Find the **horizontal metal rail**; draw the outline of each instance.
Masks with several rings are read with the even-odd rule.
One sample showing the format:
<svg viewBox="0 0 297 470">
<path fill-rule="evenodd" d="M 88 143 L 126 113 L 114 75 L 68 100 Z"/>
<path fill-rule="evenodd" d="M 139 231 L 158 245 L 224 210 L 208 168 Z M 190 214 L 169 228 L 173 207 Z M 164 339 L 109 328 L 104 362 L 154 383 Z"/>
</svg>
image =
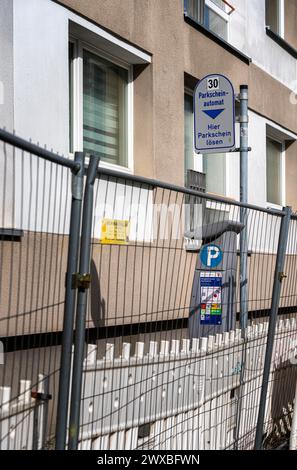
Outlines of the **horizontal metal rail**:
<svg viewBox="0 0 297 470">
<path fill-rule="evenodd" d="M 73 160 L 63 157 L 37 145 L 27 141 L 15 135 L 10 133 L 3 129 L 0 129 L 0 140 L 8 144 L 18 148 L 28 153 L 33 154 L 51 162 L 67 167 L 74 171 L 76 174 L 80 169 L 80 164 L 79 164 Z"/>
<path fill-rule="evenodd" d="M 145 177 L 133 175 L 118 171 L 104 168 L 99 168 L 97 172 L 98 176 L 103 175 L 126 180 L 137 183 L 183 193 L 184 194 L 195 196 L 212 201 L 239 207 L 244 207 L 272 215 L 280 216 L 284 216 L 284 210 L 265 208 L 255 205 L 243 203 L 223 197 L 217 196 L 176 185 Z M 27 141 L 3 129 L 0 129 L 0 140 L 31 154 L 35 155 L 52 162 L 69 168 L 76 173 L 80 170 L 80 164 L 70 159 L 63 157 L 37 145 Z M 297 219 L 297 215 L 292 214 L 292 218 Z M 85 167 L 85 175 L 87 171 L 87 167 Z"/>
<path fill-rule="evenodd" d="M 152 179 L 145 177 L 133 175 L 126 173 L 104 168 L 99 168 L 97 171 L 97 176 L 99 177 L 102 175 L 119 179 L 121 179 L 149 186 L 179 192 L 185 194 L 203 198 L 204 199 L 216 202 L 234 206 L 243 207 L 272 215 L 283 217 L 285 213 L 284 210 L 272 209 L 250 204 L 241 203 L 241 202 L 218 196 L 194 190 L 180 186 Z"/>
</svg>

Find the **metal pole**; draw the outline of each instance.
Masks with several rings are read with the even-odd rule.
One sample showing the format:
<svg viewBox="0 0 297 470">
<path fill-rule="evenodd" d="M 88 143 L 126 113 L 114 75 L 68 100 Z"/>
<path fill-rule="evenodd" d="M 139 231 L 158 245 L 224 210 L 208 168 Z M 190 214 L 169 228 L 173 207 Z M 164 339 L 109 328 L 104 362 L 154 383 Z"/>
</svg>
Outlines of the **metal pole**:
<svg viewBox="0 0 297 470">
<path fill-rule="evenodd" d="M 76 161 L 59 155 L 39 146 L 8 132 L 4 129 L 0 129 L 0 140 L 12 146 L 20 149 L 27 153 L 39 156 L 46 160 L 62 166 L 67 167 L 76 172 L 80 171 Z"/>
<path fill-rule="evenodd" d="M 69 392 L 70 384 L 71 362 L 74 315 L 76 292 L 72 284 L 72 275 L 77 271 L 79 247 L 79 242 L 81 222 L 81 213 L 83 189 L 84 163 L 84 154 L 81 152 L 75 152 L 75 162 L 80 165 L 79 171 L 72 176 L 72 195 L 69 238 L 67 267 L 66 280 L 66 288 L 64 314 L 62 343 L 61 350 L 61 363 L 60 368 L 56 431 L 56 441 L 55 446 L 56 450 L 61 450 L 65 449 L 66 442 Z"/>
<path fill-rule="evenodd" d="M 295 396 L 294 401 L 294 405 L 292 421 L 291 428 L 290 440 L 290 444 L 289 446 L 290 450 L 297 450 L 297 382 L 296 380 Z M 296 361 L 295 359 L 294 357 L 294 361 Z M 296 362 L 294 362 L 295 364 L 296 366 Z"/>
<path fill-rule="evenodd" d="M 282 281 L 285 276 L 283 272 L 284 267 L 289 228 L 290 221 L 292 210 L 289 206 L 285 208 L 285 213 L 282 219 L 279 237 L 277 255 L 275 268 L 273 289 L 270 315 L 266 349 L 263 376 L 259 408 L 255 441 L 255 450 L 261 450 L 262 446 L 263 432 L 265 413 L 266 400 L 268 387 L 271 363 L 275 333 L 278 311 Z"/>
<path fill-rule="evenodd" d="M 240 202 L 244 203 L 248 202 L 248 85 L 241 85 L 240 88 Z M 241 206 L 240 211 L 240 221 L 245 226 L 241 232 L 240 237 L 240 324 L 244 338 L 248 320 L 248 251 L 247 228 L 247 208 Z"/>
<path fill-rule="evenodd" d="M 249 150 L 248 143 L 248 85 L 240 85 L 240 92 L 240 152 L 240 202 L 244 204 L 248 204 L 248 154 Z M 248 322 L 248 250 L 247 227 L 247 219 L 248 209 L 244 206 L 240 206 L 240 221 L 244 226 L 240 234 L 240 325 L 242 333 L 242 338 L 245 339 L 245 334 Z M 236 416 L 236 425 L 234 435 L 234 448 L 237 450 L 239 441 L 242 409 L 242 401 L 244 388 L 243 386 L 245 370 L 246 354 L 246 342 L 242 346 L 242 352 L 240 376 L 240 386 L 238 394 L 238 398 Z"/>
<path fill-rule="evenodd" d="M 80 407 L 81 403 L 82 379 L 83 364 L 85 337 L 85 324 L 87 301 L 87 291 L 90 281 L 90 275 L 89 273 L 90 267 L 91 235 L 92 227 L 93 203 L 94 182 L 96 177 L 99 160 L 99 156 L 92 156 L 88 167 L 84 198 L 80 255 L 80 260 L 79 273 L 76 277 L 76 284 L 78 291 L 76 321 L 74 349 L 72 384 L 69 431 L 69 443 L 68 448 L 71 450 L 76 450 L 78 445 L 79 431 Z"/>
<path fill-rule="evenodd" d="M 183 194 L 193 196 L 223 204 L 230 204 L 230 198 L 217 196 L 212 195 L 212 194 L 184 187 L 145 177 L 132 174 L 129 174 L 128 178 L 130 183 L 134 182 L 137 184 L 145 185 L 154 188 L 158 188 L 180 193 Z M 244 204 L 239 201 L 232 201 L 232 206 L 237 207 L 245 207 L 250 210 L 255 210 L 261 213 L 266 213 L 272 215 L 282 216 L 282 210 L 268 208 L 251 204 Z M 127 180 L 127 173 L 122 172 L 112 169 L 100 167 L 97 172 L 98 176 L 103 176 L 113 178 Z M 251 147 L 247 148 L 250 152 Z"/>
</svg>

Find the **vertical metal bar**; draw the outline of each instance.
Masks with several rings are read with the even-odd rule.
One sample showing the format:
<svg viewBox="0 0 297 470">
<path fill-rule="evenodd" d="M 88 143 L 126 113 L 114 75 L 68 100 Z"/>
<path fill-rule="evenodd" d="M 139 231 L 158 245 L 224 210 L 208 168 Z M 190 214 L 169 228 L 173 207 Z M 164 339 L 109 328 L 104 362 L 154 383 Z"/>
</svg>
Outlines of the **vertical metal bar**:
<svg viewBox="0 0 297 470">
<path fill-rule="evenodd" d="M 240 88 L 240 201 L 244 203 L 248 202 L 248 85 L 241 85 Z M 244 337 L 244 333 L 248 322 L 248 261 L 247 218 L 247 209 L 244 207 L 240 207 L 240 221 L 245 226 L 241 232 L 240 237 L 240 324 Z"/>
<path fill-rule="evenodd" d="M 39 417 L 39 411 L 42 404 L 37 398 L 34 406 L 33 417 L 33 429 L 32 446 L 32 450 L 38 450 L 39 430 L 39 424 L 40 426 Z"/>
<path fill-rule="evenodd" d="M 240 221 L 244 226 L 240 234 L 240 325 L 242 333 L 242 337 L 245 338 L 245 334 L 248 322 L 248 244 L 247 233 L 248 235 L 247 219 L 248 209 L 245 207 L 240 207 Z M 246 204 L 248 203 L 248 85 L 241 85 L 240 88 L 240 201 Z M 244 374 L 245 373 L 246 351 L 247 343 L 242 344 L 242 352 L 240 376 L 240 385 L 238 393 L 236 416 L 236 424 L 234 432 L 234 448 L 238 449 L 241 422 Z"/>
<path fill-rule="evenodd" d="M 70 380 L 73 331 L 74 315 L 76 292 L 72 285 L 72 275 L 77 271 L 81 220 L 81 213 L 83 189 L 84 161 L 84 154 L 81 152 L 75 152 L 75 160 L 79 166 L 79 171 L 72 176 L 72 195 L 69 238 L 67 268 L 66 279 L 66 290 L 64 314 L 60 372 L 59 377 L 59 384 L 57 414 L 56 433 L 56 442 L 55 446 L 56 450 L 61 450 L 65 449 L 66 441 L 68 411 Z"/>
<path fill-rule="evenodd" d="M 290 440 L 290 444 L 289 446 L 290 450 L 297 450 L 297 382 L 296 380 L 295 396 L 294 401 L 294 405 L 292 421 L 291 428 Z M 296 360 L 294 357 L 293 362 L 296 366 Z"/>
<path fill-rule="evenodd" d="M 87 301 L 87 289 L 84 287 L 79 287 L 78 291 L 77 306 L 75 336 L 72 383 L 71 396 L 70 418 L 69 427 L 69 443 L 68 448 L 71 450 L 77 449 L 78 444 L 79 432 L 80 407 L 81 403 L 82 379 L 83 363 L 85 336 L 85 324 Z M 82 226 L 79 273 L 82 275 L 89 273 L 90 267 L 91 236 L 93 208 L 93 200 L 94 184 L 99 161 L 99 156 L 91 156 L 87 173 L 87 177 L 84 196 Z"/>
<path fill-rule="evenodd" d="M 52 398 L 49 394 L 49 377 L 43 377 L 41 385 L 41 390 L 39 389 L 41 396 L 37 396 L 34 408 L 33 417 L 33 428 L 32 449 L 34 450 L 43 449 L 46 442 L 46 434 L 48 419 L 48 414 L 49 400 Z"/>
<path fill-rule="evenodd" d="M 273 289 L 270 315 L 266 349 L 262 384 L 259 408 L 255 441 L 255 450 L 261 450 L 262 446 L 264 420 L 265 416 L 265 409 L 271 363 L 275 333 L 280 296 L 282 279 L 283 279 L 283 273 L 289 228 L 290 221 L 292 210 L 289 206 L 285 208 L 285 213 L 282 219 L 279 237 L 277 255 L 275 268 Z"/>
<path fill-rule="evenodd" d="M 48 398 L 44 400 L 43 407 L 43 425 L 42 430 L 43 432 L 41 438 L 42 445 L 42 449 L 44 449 L 44 446 L 46 442 L 47 428 L 48 421 L 49 403 L 49 399 L 52 397 L 49 397 L 49 376 L 45 376 L 43 380 L 44 393 L 47 397 Z"/>
</svg>

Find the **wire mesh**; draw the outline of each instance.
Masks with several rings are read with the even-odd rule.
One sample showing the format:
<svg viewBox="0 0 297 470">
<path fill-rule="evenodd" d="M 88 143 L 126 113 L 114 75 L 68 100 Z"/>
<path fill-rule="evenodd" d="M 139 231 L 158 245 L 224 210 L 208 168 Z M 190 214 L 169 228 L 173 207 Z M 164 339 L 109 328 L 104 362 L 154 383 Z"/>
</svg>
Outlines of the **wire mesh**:
<svg viewBox="0 0 297 470">
<path fill-rule="evenodd" d="M 90 263 L 91 285 L 88 296 L 79 437 L 79 449 L 152 449 L 156 450 L 253 449 L 259 406 L 278 243 L 283 212 L 265 210 L 166 184 L 100 170 L 95 181 Z M 7 143 L 2 143 L 0 154 L 0 270 L 0 337 L 5 359 L 0 366 L 0 448 L 5 449 L 54 448 L 63 321 L 71 202 L 71 168 L 18 149 Z M 289 435 L 297 372 L 291 359 L 296 347 L 296 217 L 292 216 L 284 270 L 288 277 L 283 281 L 269 383 L 263 435 L 265 448 L 277 448 Z M 244 228 L 242 221 L 243 206 L 248 243 L 248 279 L 240 279 L 240 234 Z M 222 252 L 222 261 L 211 268 L 201 252 L 213 245 Z M 240 328 L 242 288 L 247 290 L 248 324 L 244 335 Z M 206 283 L 214 277 L 219 280 L 215 287 Z M 210 252 L 210 262 L 217 254 Z"/>
<path fill-rule="evenodd" d="M 0 415 L 0 449 L 29 449 L 49 446 L 54 433 L 58 384 L 58 375 L 60 364 L 60 349 L 65 297 L 64 280 L 66 271 L 71 193 L 71 173 L 69 169 L 1 142 L 0 155 L 0 192 L 1 196 L 0 209 L 0 297 L 1 301 L 0 324 L 0 336 L 4 351 L 3 363 L 0 367 L 1 402 Z M 33 398 L 32 392 L 43 394 Z"/>
<path fill-rule="evenodd" d="M 248 279 L 242 282 L 248 290 L 248 323 L 246 339 L 242 339 L 240 328 L 240 289 L 239 268 L 240 206 L 231 202 L 223 202 L 202 194 L 197 195 L 135 181 L 125 177 L 108 176 L 101 173 L 96 184 L 95 192 L 91 266 L 92 281 L 86 325 L 86 351 L 80 436 L 80 448 L 123 449 L 252 449 L 254 444 L 265 354 L 276 257 L 282 213 L 274 213 L 247 207 L 246 212 L 248 247 Z M 223 325 L 209 325 L 206 329 L 190 327 L 190 323 L 201 323 L 202 302 L 197 293 L 201 288 L 201 274 L 210 271 L 199 262 L 202 247 L 211 243 L 221 247 L 225 261 L 224 269 L 212 270 L 221 272 L 223 279 L 221 298 L 216 301 L 221 304 Z M 273 403 L 266 413 L 267 436 L 272 422 L 277 421 L 280 427 L 292 410 L 293 397 L 286 394 L 281 395 L 283 413 L 276 416 L 274 410 L 279 370 L 287 378 L 293 391 L 295 377 L 290 366 L 284 371 L 278 357 L 289 363 L 290 343 L 278 340 L 279 348 L 274 354 L 269 401 Z M 291 320 L 286 324 L 282 318 L 288 319 L 288 310 L 281 309 L 276 338 L 292 338 L 296 333 L 294 314 L 289 314 Z M 282 293 L 282 300 L 294 311 L 294 284 L 290 284 L 290 292 Z M 129 236 L 122 228 L 129 227 Z"/>
</svg>

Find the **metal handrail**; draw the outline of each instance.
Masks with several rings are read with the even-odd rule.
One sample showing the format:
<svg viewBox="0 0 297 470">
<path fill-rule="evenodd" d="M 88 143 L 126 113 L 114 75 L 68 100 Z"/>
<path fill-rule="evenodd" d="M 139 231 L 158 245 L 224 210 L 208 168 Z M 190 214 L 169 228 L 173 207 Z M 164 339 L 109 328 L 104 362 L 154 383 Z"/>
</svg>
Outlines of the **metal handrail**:
<svg viewBox="0 0 297 470">
<path fill-rule="evenodd" d="M 150 186 L 154 188 L 158 187 L 159 188 L 174 191 L 193 196 L 200 197 L 204 199 L 216 202 L 239 207 L 244 207 L 250 209 L 255 210 L 272 215 L 280 216 L 284 216 L 285 212 L 284 210 L 267 208 L 251 204 L 247 204 L 237 201 L 228 199 L 228 198 L 198 191 L 187 188 L 169 183 L 145 177 L 141 176 L 133 175 L 127 173 L 116 171 L 116 170 L 99 167 L 97 171 L 97 176 L 102 176 L 100 175 L 111 177 L 145 185 Z"/>
<path fill-rule="evenodd" d="M 46 160 L 69 168 L 76 173 L 80 170 L 80 165 L 76 162 L 72 160 L 59 155 L 37 145 L 32 143 L 9 132 L 4 129 L 0 129 L 0 140 L 19 149 L 29 153 L 40 157 Z"/>
</svg>

